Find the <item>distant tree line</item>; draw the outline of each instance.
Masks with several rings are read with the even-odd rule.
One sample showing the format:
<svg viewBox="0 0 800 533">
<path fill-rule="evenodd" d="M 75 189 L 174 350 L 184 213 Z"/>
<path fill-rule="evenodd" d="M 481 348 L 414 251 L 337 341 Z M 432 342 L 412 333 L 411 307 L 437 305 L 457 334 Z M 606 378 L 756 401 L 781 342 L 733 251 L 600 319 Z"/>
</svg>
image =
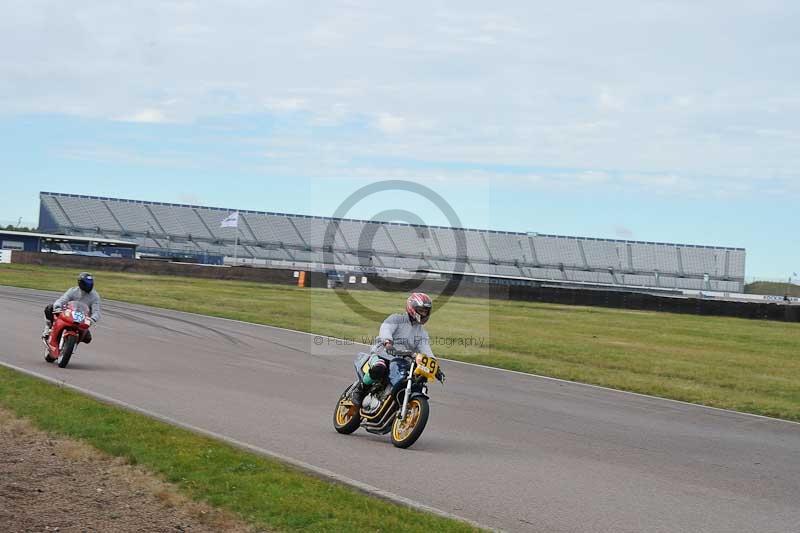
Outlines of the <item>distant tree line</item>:
<svg viewBox="0 0 800 533">
<path fill-rule="evenodd" d="M 3 228 L 4 230 L 13 231 L 34 232 L 38 231 L 37 230 L 36 228 L 31 228 L 23 226 L 16 226 L 9 224 Z"/>
</svg>

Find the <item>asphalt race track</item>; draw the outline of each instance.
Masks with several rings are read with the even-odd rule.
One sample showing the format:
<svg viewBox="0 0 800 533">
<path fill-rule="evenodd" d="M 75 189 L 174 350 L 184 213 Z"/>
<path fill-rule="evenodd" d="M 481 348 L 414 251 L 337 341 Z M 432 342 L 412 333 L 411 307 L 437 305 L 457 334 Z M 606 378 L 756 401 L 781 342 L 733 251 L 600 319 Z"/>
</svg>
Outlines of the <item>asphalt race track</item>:
<svg viewBox="0 0 800 533">
<path fill-rule="evenodd" d="M 508 531 L 633 532 L 691 531 L 696 532 L 800 532 L 800 425 L 453 362 L 443 362 L 448 383 L 431 387 L 431 418 L 424 434 L 410 450 L 395 449 L 388 439 L 359 431 L 349 437 L 337 434 L 332 427 L 332 411 L 339 394 L 353 379 L 352 359 L 361 346 L 342 346 L 325 339 L 317 346 L 314 336 L 279 329 L 107 301 L 92 345 L 82 345 L 66 370 L 44 362 L 40 335 L 43 324 L 42 308 L 56 297 L 55 293 L 0 287 L 0 318 L 4 330 L 0 361 L 54 378 L 177 421 L 279 454 L 490 527 Z"/>
</svg>

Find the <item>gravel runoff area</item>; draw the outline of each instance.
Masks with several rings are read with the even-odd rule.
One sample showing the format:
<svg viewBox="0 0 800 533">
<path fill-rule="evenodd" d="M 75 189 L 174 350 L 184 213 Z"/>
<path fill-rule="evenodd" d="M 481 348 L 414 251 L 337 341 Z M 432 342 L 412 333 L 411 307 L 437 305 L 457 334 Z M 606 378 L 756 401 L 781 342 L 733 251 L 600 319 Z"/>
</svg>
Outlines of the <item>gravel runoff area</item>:
<svg viewBox="0 0 800 533">
<path fill-rule="evenodd" d="M 0 529 L 4 532 L 200 532 L 253 532 L 252 528 L 229 514 L 190 500 L 179 494 L 174 487 L 142 469 L 106 455 L 82 442 L 53 436 L 38 430 L 28 422 L 14 417 L 9 411 L 0 409 Z"/>
</svg>

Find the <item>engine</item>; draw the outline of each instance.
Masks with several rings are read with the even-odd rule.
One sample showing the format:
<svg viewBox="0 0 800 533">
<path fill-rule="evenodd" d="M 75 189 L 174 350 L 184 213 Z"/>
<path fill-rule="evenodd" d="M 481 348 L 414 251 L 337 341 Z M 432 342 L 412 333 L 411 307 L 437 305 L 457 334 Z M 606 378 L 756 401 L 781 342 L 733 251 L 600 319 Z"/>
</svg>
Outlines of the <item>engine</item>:
<svg viewBox="0 0 800 533">
<path fill-rule="evenodd" d="M 373 413 L 377 411 L 391 392 L 392 388 L 390 384 L 386 384 L 383 388 L 376 391 L 373 391 L 366 395 L 362 403 L 362 409 L 367 413 Z"/>
</svg>

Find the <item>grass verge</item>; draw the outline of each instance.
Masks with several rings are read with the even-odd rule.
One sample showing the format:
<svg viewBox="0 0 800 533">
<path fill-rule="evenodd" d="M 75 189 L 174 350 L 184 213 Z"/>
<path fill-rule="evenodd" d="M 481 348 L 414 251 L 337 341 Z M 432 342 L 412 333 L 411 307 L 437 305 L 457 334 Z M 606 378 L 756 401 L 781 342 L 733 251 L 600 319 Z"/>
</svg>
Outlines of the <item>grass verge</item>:
<svg viewBox="0 0 800 533">
<path fill-rule="evenodd" d="M 189 497 L 235 513 L 253 525 L 271 530 L 328 532 L 339 531 L 367 532 L 390 531 L 425 532 L 434 531 L 449 532 L 476 531 L 468 525 L 416 511 L 362 494 L 347 487 L 316 478 L 281 463 L 98 401 L 68 389 L 47 383 L 0 366 L 0 404 L 45 431 L 83 440 L 102 451 L 140 465 L 162 476 Z"/>
<path fill-rule="evenodd" d="M 443 357 L 763 415 L 800 421 L 800 324 L 703 316 L 455 297 L 445 306 L 436 310 L 428 327 L 436 353 Z M 95 272 L 98 286 L 104 298 L 234 319 L 357 340 L 377 335 L 378 324 L 355 313 L 330 290 L 287 287 L 268 284 L 106 272 Z M 76 270 L 0 264 L 0 284 L 61 291 L 75 283 Z M 353 294 L 363 305 L 387 314 L 403 310 L 402 294 L 365 291 Z"/>
</svg>

